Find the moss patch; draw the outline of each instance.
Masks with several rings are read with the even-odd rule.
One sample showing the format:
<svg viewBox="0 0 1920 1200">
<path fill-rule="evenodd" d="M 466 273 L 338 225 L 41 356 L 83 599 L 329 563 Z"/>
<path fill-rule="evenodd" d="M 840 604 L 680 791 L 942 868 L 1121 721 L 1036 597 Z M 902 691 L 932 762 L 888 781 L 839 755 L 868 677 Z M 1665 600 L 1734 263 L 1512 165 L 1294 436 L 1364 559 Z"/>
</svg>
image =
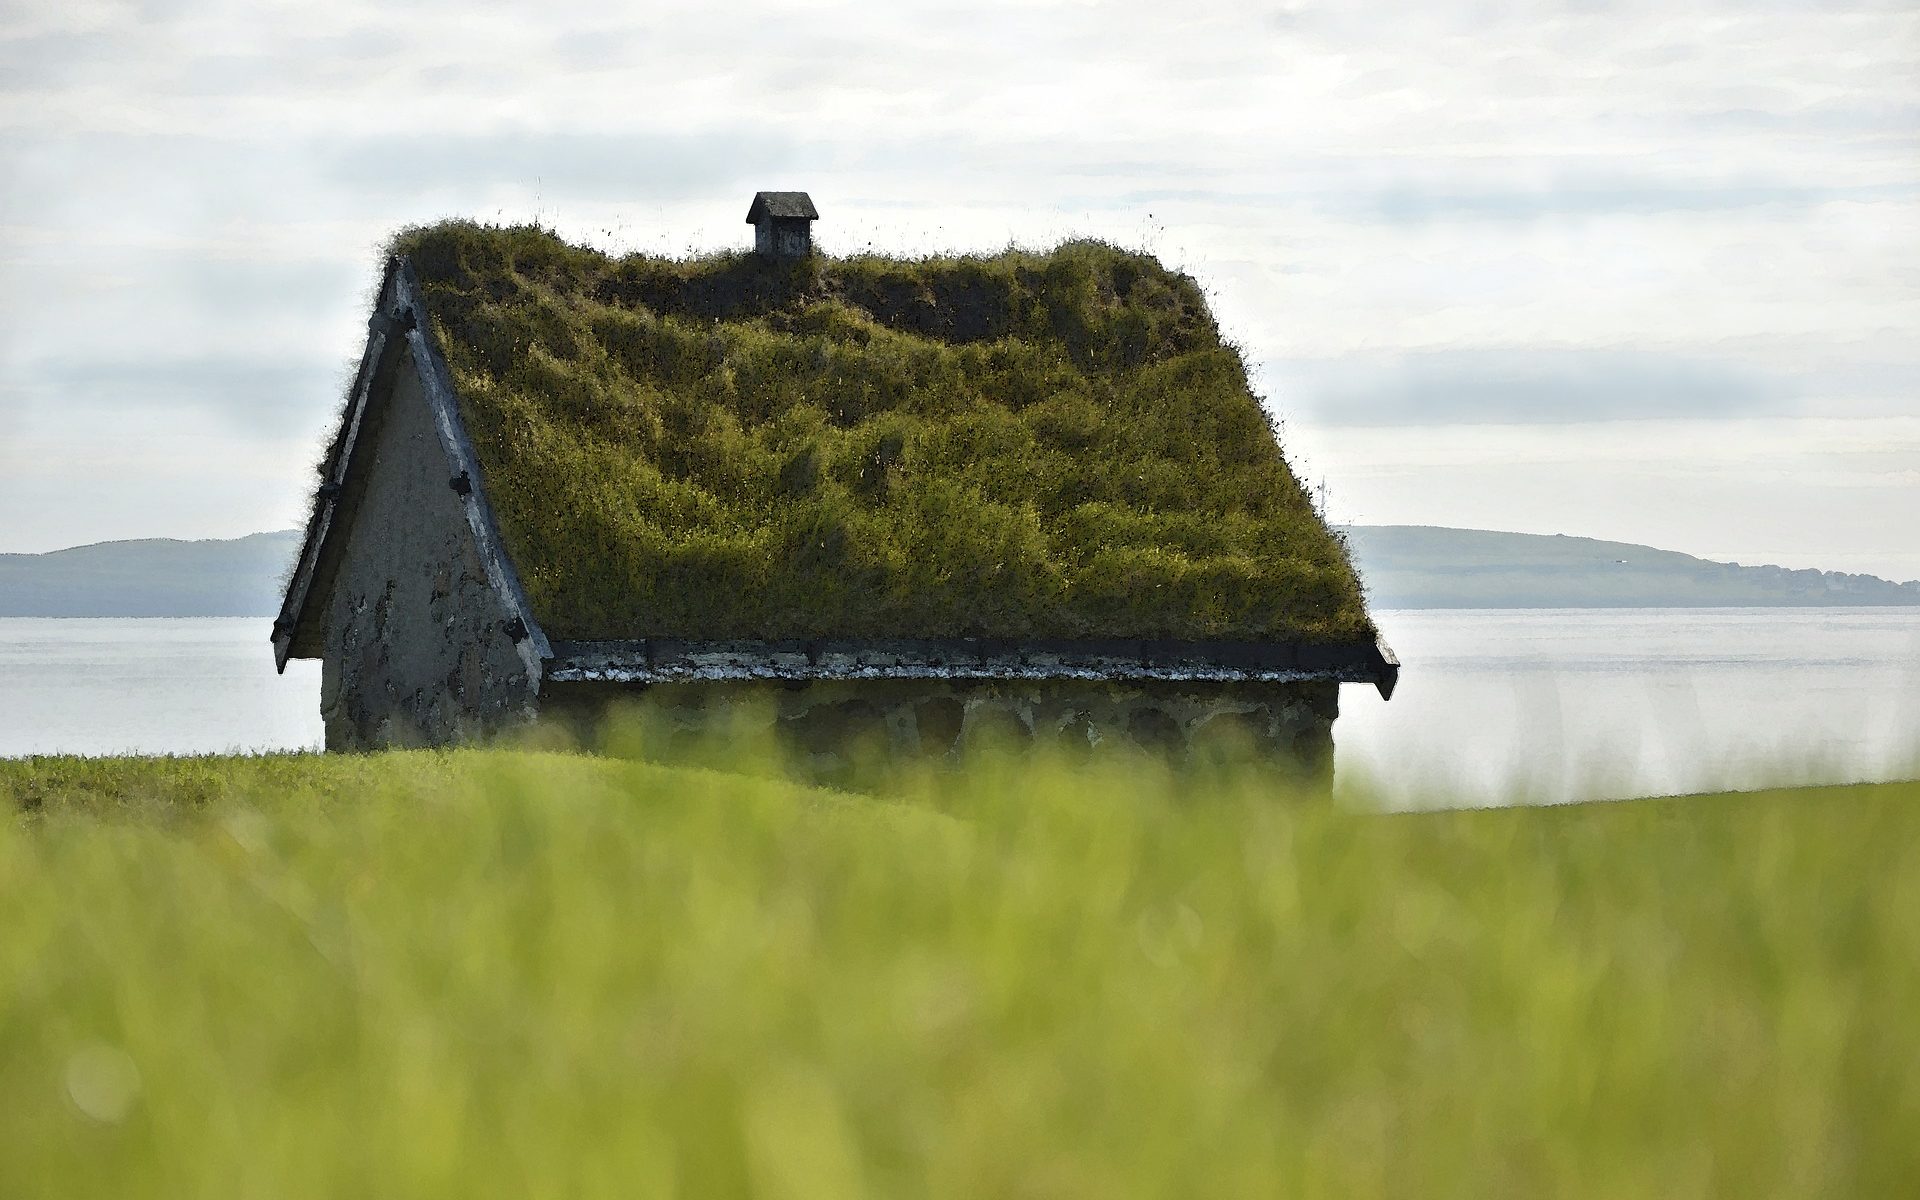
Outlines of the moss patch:
<svg viewBox="0 0 1920 1200">
<path fill-rule="evenodd" d="M 603 256 L 533 228 L 450 223 L 403 233 L 393 247 L 415 264 L 504 535 L 540 620 L 555 637 L 1039 636 L 1345 640 L 1372 634 L 1360 587 L 1341 544 L 1313 511 L 1194 282 L 1149 258 L 1093 242 L 1070 242 L 1051 252 L 907 261 L 872 256 L 773 262 L 745 253 L 686 260 Z"/>
</svg>

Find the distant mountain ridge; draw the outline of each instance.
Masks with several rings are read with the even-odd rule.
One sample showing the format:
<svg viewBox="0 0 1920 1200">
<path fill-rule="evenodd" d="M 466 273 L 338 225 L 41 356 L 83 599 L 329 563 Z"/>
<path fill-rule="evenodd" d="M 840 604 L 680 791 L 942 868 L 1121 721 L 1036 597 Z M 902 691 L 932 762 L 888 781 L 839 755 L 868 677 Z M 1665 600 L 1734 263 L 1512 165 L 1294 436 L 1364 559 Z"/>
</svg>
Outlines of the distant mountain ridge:
<svg viewBox="0 0 1920 1200">
<path fill-rule="evenodd" d="M 1372 608 L 1769 607 L 1920 605 L 1920 582 L 1893 583 L 1875 576 L 1717 562 L 1640 545 L 1577 537 L 1403 525 L 1355 526 L 1343 529 L 1368 592 Z"/>
<path fill-rule="evenodd" d="M 1585 538 L 1422 526 L 1345 526 L 1344 530 L 1373 608 L 1767 607 L 1920 605 L 1920 582 L 1895 583 L 1867 575 L 1715 562 L 1646 546 Z M 108 542 L 39 554 L 0 554 L 0 617 L 270 617 L 278 612 L 282 579 L 300 544 L 300 532 L 285 530 L 226 540 L 187 541 L 160 539 Z"/>
<path fill-rule="evenodd" d="M 300 544 L 300 533 L 289 530 L 249 535 L 238 539 L 191 541 L 156 539 L 105 542 L 39 554 L 0 554 L 0 617 L 238 617 L 271 616 L 278 612 L 281 581 Z"/>
</svg>

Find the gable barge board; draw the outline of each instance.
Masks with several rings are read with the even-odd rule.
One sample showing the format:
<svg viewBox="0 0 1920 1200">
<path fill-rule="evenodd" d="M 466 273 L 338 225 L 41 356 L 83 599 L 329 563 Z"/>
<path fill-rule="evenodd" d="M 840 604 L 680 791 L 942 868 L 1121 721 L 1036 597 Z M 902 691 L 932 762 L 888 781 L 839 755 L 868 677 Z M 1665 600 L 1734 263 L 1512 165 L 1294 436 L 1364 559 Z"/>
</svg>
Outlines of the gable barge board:
<svg viewBox="0 0 1920 1200">
<path fill-rule="evenodd" d="M 282 674 L 297 649 L 308 655 L 315 651 L 308 638 L 296 645 L 309 595 L 318 576 L 351 465 L 352 453 L 365 418 L 368 402 L 382 369 L 390 365 L 392 312 L 395 302 L 395 263 L 388 262 L 369 324 L 369 335 L 349 397 L 309 519 L 303 545 L 273 629 L 276 667 Z"/>
</svg>

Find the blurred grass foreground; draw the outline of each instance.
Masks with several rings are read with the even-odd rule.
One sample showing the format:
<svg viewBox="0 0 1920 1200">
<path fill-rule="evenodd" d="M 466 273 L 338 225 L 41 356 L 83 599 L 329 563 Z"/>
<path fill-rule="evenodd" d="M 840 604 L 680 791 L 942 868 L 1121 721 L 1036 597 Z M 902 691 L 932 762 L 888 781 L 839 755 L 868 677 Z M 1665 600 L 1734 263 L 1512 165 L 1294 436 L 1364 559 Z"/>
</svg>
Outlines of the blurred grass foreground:
<svg viewBox="0 0 1920 1200">
<path fill-rule="evenodd" d="M 1277 800 L 1250 774 L 1174 775 L 1139 761 L 976 763 L 966 774 L 898 780 L 871 794 L 816 790 L 775 776 L 570 754 L 496 750 L 341 757 L 0 761 L 0 1196 L 604 1196 L 637 1197 L 1617 1196 L 1898 1195 L 1920 1176 L 1920 786 L 1886 785 L 1546 809 L 1382 815 Z"/>
</svg>

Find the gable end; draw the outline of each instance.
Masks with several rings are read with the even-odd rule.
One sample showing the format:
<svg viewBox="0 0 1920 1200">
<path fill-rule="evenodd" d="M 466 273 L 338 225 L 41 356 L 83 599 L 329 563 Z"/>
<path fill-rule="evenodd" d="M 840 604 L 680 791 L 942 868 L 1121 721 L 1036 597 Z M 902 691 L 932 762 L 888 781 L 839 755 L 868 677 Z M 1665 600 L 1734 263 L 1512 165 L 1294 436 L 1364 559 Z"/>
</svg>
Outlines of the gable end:
<svg viewBox="0 0 1920 1200">
<path fill-rule="evenodd" d="M 411 265 L 403 258 L 389 259 L 369 325 L 369 337 L 310 514 L 305 538 L 272 632 L 277 668 L 283 672 L 289 659 L 319 657 L 324 639 L 325 586 L 349 535 L 348 486 L 358 480 L 359 449 L 371 406 L 388 400 L 403 359 L 412 362 L 446 461 L 449 486 L 459 498 L 465 520 L 489 584 L 509 614 L 506 629 L 531 678 L 537 680 L 552 652 L 546 635 L 534 617 L 517 572 L 504 549 L 492 509 L 486 497 L 482 472 L 466 429 L 445 360 L 433 338 L 422 293 Z"/>
</svg>

